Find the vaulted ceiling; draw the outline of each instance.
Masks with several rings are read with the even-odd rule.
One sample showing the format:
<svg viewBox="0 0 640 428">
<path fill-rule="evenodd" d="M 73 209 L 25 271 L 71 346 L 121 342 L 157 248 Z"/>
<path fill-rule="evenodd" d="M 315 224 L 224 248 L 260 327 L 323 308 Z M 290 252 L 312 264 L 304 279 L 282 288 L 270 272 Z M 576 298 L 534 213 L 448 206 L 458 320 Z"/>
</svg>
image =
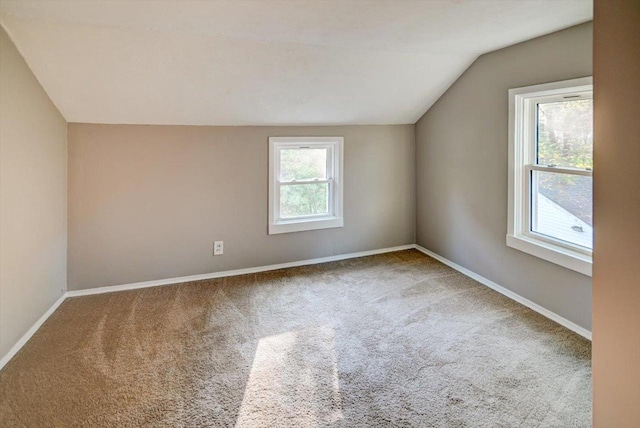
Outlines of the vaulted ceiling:
<svg viewBox="0 0 640 428">
<path fill-rule="evenodd" d="M 414 123 L 479 55 L 592 19 L 592 0 L 520 0 L 346 1 L 298 0 L 201 1 L 1 0 L 0 21 L 57 107 L 68 122 L 150 124 L 246 125 L 323 124 L 395 124 Z"/>
</svg>

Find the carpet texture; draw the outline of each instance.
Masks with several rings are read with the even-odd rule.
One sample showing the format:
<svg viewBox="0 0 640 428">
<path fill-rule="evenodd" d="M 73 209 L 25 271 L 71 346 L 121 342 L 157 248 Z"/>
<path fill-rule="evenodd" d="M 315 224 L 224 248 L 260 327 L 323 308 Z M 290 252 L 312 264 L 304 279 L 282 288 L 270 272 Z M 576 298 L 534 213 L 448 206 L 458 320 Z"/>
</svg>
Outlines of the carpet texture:
<svg viewBox="0 0 640 428">
<path fill-rule="evenodd" d="M 589 341 L 415 250 L 410 250 L 331 263 L 169 286 L 67 299 L 0 374 L 0 426 L 76 426 L 363 427 L 411 426 L 420 427 L 586 427 L 591 425 L 591 350 Z"/>
</svg>

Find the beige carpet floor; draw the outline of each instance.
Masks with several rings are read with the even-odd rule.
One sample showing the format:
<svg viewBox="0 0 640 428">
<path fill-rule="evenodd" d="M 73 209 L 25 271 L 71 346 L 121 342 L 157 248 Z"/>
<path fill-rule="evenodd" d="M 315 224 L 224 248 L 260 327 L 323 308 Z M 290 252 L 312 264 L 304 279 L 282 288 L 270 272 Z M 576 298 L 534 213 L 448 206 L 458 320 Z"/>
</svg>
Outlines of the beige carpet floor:
<svg viewBox="0 0 640 428">
<path fill-rule="evenodd" d="M 419 427 L 586 427 L 591 425 L 591 392 L 590 343 L 572 332 L 414 250 L 337 262 L 177 285 L 67 299 L 0 374 L 0 426 L 79 426 L 362 427 L 412 426 Z"/>
</svg>

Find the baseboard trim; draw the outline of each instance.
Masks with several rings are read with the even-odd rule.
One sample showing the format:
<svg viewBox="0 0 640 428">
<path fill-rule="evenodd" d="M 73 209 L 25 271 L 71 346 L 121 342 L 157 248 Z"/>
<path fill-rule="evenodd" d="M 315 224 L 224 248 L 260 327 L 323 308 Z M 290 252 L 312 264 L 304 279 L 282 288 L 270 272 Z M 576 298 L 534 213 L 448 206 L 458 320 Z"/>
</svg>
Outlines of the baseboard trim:
<svg viewBox="0 0 640 428">
<path fill-rule="evenodd" d="M 380 254 L 416 248 L 414 244 L 399 246 L 379 249 L 324 257 L 258 267 L 217 272 L 158 280 L 80 290 L 68 291 L 61 296 L 20 339 L 0 361 L 0 370 L 11 360 L 66 298 L 91 295 L 167 285 L 246 274 L 256 273 L 280 269 L 300 266 L 324 263 Z"/>
<path fill-rule="evenodd" d="M 55 311 L 62 303 L 66 297 L 66 293 L 64 293 L 27 331 L 9 351 L 7 354 L 0 359 L 0 370 L 11 360 L 28 341 L 44 323 Z"/>
<path fill-rule="evenodd" d="M 80 290 L 68 291 L 61 296 L 20 339 L 0 361 L 0 370 L 11 360 L 66 298 L 115 292 L 168 285 L 203 280 L 270 271 L 281 269 L 343 260 L 411 249 L 415 249 L 433 258 L 496 291 L 529 308 L 586 338 L 591 340 L 592 336 L 591 332 L 547 309 L 469 270 L 417 244 L 409 244 L 400 246 L 324 257 L 258 267 L 232 270 L 158 280 Z"/>
<path fill-rule="evenodd" d="M 414 248 L 448 266 L 490 288 L 548 318 L 580 335 L 591 341 L 592 339 L 592 332 L 543 307 L 496 283 L 472 271 L 449 260 L 442 256 L 416 244 Z"/>
<path fill-rule="evenodd" d="M 144 288 L 175 284 L 226 277 L 256 273 L 287 268 L 324 263 L 393 252 L 415 248 L 414 244 L 410 244 L 399 246 L 386 248 L 331 256 L 264 266 L 224 271 L 180 277 L 134 283 L 80 290 L 70 291 L 66 293 L 67 297 L 71 297 L 91 295 Z"/>
</svg>

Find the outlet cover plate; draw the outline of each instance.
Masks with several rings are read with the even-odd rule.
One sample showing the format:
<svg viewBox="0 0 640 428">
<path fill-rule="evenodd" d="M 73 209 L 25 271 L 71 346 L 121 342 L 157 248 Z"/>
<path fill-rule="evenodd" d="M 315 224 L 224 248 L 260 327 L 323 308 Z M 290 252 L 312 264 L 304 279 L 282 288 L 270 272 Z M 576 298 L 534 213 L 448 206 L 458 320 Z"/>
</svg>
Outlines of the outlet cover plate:
<svg viewBox="0 0 640 428">
<path fill-rule="evenodd" d="M 214 256 L 223 254 L 223 241 L 215 241 L 214 244 L 214 249 L 213 254 Z"/>
</svg>

